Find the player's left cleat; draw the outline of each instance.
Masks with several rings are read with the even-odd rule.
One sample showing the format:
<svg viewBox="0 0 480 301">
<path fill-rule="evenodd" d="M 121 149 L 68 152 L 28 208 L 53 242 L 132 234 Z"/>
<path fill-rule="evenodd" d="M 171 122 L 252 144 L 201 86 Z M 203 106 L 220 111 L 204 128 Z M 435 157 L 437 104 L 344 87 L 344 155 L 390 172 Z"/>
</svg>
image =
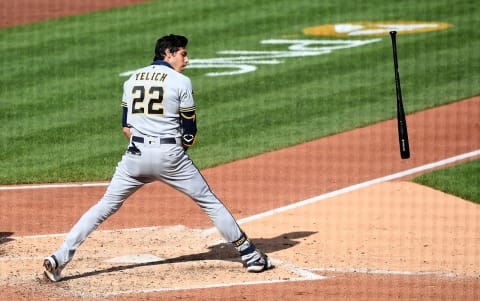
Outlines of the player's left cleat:
<svg viewBox="0 0 480 301">
<path fill-rule="evenodd" d="M 44 274 L 49 280 L 53 282 L 57 282 L 61 280 L 61 274 L 62 268 L 58 266 L 58 263 L 54 255 L 47 257 L 44 260 L 43 265 L 45 269 Z"/>
<path fill-rule="evenodd" d="M 248 272 L 257 273 L 270 269 L 273 267 L 271 261 L 266 254 L 263 253 L 258 251 L 254 251 L 248 258 L 241 258 L 243 259 Z"/>
</svg>

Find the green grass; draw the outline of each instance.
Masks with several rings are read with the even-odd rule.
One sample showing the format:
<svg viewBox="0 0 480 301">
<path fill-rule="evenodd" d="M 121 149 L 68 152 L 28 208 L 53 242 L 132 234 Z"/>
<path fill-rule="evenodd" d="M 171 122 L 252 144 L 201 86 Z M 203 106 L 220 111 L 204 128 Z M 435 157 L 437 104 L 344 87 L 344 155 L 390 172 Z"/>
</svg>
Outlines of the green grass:
<svg viewBox="0 0 480 301">
<path fill-rule="evenodd" d="M 480 158 L 472 161 L 464 163 L 451 167 L 440 170 L 427 173 L 413 179 L 413 182 L 432 187 L 443 192 L 458 196 L 464 199 L 480 204 Z"/>
<path fill-rule="evenodd" d="M 0 184 L 76 181 L 108 180 L 125 147 L 125 139 L 120 131 L 122 84 L 125 79 L 119 73 L 150 64 L 154 43 L 159 36 L 170 33 L 186 34 L 190 39 L 189 52 L 191 59 L 219 57 L 218 50 L 286 50 L 286 46 L 261 45 L 259 41 L 289 36 L 298 39 L 327 39 L 302 35 L 303 27 L 337 22 L 391 20 L 443 21 L 453 24 L 448 30 L 400 36 L 398 40 L 400 68 L 406 111 L 410 113 L 480 94 L 480 51 L 480 35 L 478 31 L 480 8 L 471 1 L 416 1 L 410 0 L 397 2 L 344 0 L 340 1 L 282 0 L 248 1 L 203 1 L 188 0 L 180 2 L 155 1 L 137 5 L 41 22 L 0 30 L 0 106 L 1 138 Z M 356 48 L 339 50 L 327 55 L 284 59 L 281 65 L 258 65 L 257 71 L 241 75 L 209 78 L 205 73 L 218 70 L 192 69 L 185 71 L 194 83 L 199 117 L 199 143 L 189 151 L 199 167 L 204 168 L 311 140 L 395 117 L 394 86 L 390 39 L 385 35 L 380 42 Z"/>
</svg>

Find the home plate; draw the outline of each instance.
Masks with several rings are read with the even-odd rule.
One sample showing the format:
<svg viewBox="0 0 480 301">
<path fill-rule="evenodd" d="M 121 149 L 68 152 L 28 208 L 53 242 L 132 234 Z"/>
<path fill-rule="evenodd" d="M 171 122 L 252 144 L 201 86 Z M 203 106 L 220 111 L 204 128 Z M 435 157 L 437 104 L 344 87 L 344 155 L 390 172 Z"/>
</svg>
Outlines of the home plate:
<svg viewBox="0 0 480 301">
<path fill-rule="evenodd" d="M 113 258 L 105 261 L 105 262 L 114 263 L 119 263 L 138 264 L 156 262 L 164 261 L 165 259 L 154 255 L 148 254 L 132 254 L 134 255 L 129 255 Z"/>
</svg>

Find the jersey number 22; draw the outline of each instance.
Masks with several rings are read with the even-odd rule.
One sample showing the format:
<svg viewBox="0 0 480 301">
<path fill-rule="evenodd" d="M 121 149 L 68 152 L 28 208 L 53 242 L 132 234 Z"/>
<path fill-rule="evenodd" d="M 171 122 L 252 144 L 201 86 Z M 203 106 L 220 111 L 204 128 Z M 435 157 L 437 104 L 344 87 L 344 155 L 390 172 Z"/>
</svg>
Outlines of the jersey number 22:
<svg viewBox="0 0 480 301">
<path fill-rule="evenodd" d="M 159 86 L 152 86 L 148 91 L 148 95 L 146 95 L 146 90 L 144 86 L 134 86 L 132 90 L 132 94 L 134 95 L 131 114 L 143 114 L 162 115 L 164 114 L 163 99 L 163 87 Z M 147 112 L 145 112 L 145 106 L 147 106 Z"/>
</svg>

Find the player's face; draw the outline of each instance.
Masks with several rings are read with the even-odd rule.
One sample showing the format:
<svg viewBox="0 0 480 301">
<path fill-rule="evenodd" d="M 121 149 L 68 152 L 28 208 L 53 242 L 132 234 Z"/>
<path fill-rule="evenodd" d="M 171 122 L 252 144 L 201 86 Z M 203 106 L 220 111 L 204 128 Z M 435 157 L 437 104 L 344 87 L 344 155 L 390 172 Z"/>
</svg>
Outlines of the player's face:
<svg viewBox="0 0 480 301">
<path fill-rule="evenodd" d="M 167 48 L 165 59 L 177 72 L 183 72 L 189 61 L 187 52 L 186 48 L 181 47 L 175 53 L 171 53 Z"/>
</svg>

